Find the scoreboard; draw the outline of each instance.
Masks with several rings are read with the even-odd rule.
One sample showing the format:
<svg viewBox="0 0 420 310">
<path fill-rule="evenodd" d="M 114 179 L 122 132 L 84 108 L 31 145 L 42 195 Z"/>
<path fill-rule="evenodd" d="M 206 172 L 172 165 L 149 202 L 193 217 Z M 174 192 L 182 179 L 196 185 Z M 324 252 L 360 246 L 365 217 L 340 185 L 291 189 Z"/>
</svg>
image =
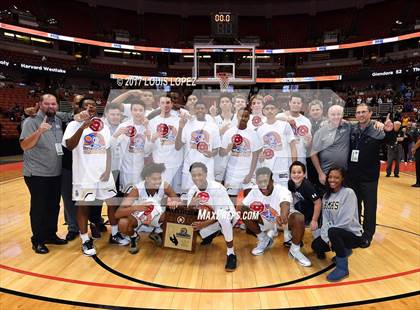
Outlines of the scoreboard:
<svg viewBox="0 0 420 310">
<path fill-rule="evenodd" d="M 211 27 L 212 37 L 219 38 L 233 38 L 237 36 L 238 17 L 230 12 L 219 12 L 211 14 Z"/>
</svg>

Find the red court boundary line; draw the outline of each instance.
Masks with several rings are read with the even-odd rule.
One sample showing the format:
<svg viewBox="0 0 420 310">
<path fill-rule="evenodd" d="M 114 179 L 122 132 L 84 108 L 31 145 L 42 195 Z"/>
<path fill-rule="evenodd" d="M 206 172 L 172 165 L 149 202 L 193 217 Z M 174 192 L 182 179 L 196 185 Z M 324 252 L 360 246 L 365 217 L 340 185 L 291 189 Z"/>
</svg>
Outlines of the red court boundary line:
<svg viewBox="0 0 420 310">
<path fill-rule="evenodd" d="M 166 289 L 150 287 L 144 287 L 103 283 L 85 281 L 65 278 L 41 274 L 28 271 L 0 264 L 0 268 L 6 270 L 35 277 L 69 283 L 77 284 L 100 287 L 131 290 L 141 291 L 164 292 L 203 293 L 246 293 L 259 292 L 282 291 L 288 291 L 312 289 L 333 287 L 360 284 L 400 277 L 420 272 L 420 268 L 398 273 L 387 275 L 358 280 L 343 282 L 319 284 L 315 285 L 299 286 L 288 287 L 270 288 L 230 289 L 176 289 L 170 288 Z"/>
<path fill-rule="evenodd" d="M 22 170 L 23 162 L 21 161 L 17 162 L 9 163 L 4 163 L 0 164 L 0 172 L 13 171 L 17 171 Z"/>
</svg>

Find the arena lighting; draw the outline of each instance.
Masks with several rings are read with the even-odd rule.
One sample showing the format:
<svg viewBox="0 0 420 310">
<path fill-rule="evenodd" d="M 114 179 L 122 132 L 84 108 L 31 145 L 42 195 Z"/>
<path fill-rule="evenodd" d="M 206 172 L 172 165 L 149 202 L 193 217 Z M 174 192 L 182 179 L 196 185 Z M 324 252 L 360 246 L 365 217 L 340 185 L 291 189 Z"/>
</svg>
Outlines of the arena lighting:
<svg viewBox="0 0 420 310">
<path fill-rule="evenodd" d="M 79 43 L 108 48 L 113 48 L 125 50 L 132 50 L 150 52 L 172 53 L 181 54 L 191 54 L 195 51 L 192 49 L 173 48 L 157 47 L 150 47 L 116 43 L 105 42 L 61 35 L 13 25 L 4 23 L 0 23 L 0 28 L 13 31 L 29 34 L 57 40 Z M 313 47 L 292 48 L 282 49 L 257 49 L 255 54 L 275 54 L 298 53 L 304 53 L 319 52 L 333 50 L 345 49 L 384 44 L 392 42 L 402 41 L 420 37 L 420 31 L 399 36 L 378 39 L 359 42 Z"/>
<path fill-rule="evenodd" d="M 12 33 L 6 32 L 4 32 L 4 36 L 13 37 L 14 37 L 16 36 Z"/>
<path fill-rule="evenodd" d="M 104 49 L 104 52 L 114 53 L 118 53 L 120 54 L 123 52 L 121 51 L 116 50 Z"/>
<path fill-rule="evenodd" d="M 196 57 L 203 58 L 207 58 L 207 59 L 211 58 L 211 55 L 201 55 Z M 184 58 L 194 58 L 194 56 L 192 55 L 183 55 Z"/>
<path fill-rule="evenodd" d="M 46 40 L 33 37 L 30 38 L 31 40 L 32 41 L 44 43 L 50 44 L 51 42 L 52 41 L 48 41 Z"/>
</svg>

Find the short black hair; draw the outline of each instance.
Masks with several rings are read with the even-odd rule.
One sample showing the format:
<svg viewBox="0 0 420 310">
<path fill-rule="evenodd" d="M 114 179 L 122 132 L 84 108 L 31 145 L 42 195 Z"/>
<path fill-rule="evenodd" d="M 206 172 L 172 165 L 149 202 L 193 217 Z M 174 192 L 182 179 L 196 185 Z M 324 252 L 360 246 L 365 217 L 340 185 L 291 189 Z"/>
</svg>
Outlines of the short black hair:
<svg viewBox="0 0 420 310">
<path fill-rule="evenodd" d="M 83 104 L 84 105 L 86 101 L 92 101 L 96 103 L 96 100 L 92 97 L 83 97 L 79 102 L 79 108 L 83 108 Z"/>
<path fill-rule="evenodd" d="M 139 105 L 143 106 L 144 110 L 146 110 L 146 105 L 143 100 L 139 99 L 137 100 L 136 100 L 131 103 L 130 110 L 132 110 L 134 105 Z"/>
<path fill-rule="evenodd" d="M 274 106 L 277 110 L 278 108 L 278 107 L 277 103 L 273 100 L 269 100 L 265 102 L 264 102 L 263 106 L 263 110 L 266 106 L 270 105 Z"/>
<path fill-rule="evenodd" d="M 256 170 L 256 177 L 260 176 L 261 175 L 268 175 L 272 180 L 272 174 L 273 174 L 271 170 L 267 167 L 261 167 Z"/>
<path fill-rule="evenodd" d="M 154 173 L 163 173 L 166 169 L 165 165 L 162 163 L 153 163 L 149 165 L 147 165 L 145 166 L 142 171 L 141 174 L 142 179 L 144 179 L 147 177 L 148 177 Z"/>
<path fill-rule="evenodd" d="M 189 171 L 189 172 L 193 171 L 191 170 L 195 168 L 201 168 L 206 174 L 208 171 L 208 170 L 205 164 L 204 164 L 200 162 L 195 162 L 190 166 Z"/>
<path fill-rule="evenodd" d="M 292 93 L 290 96 L 289 101 L 291 101 L 293 97 L 300 98 L 303 104 L 304 100 L 304 99 L 302 95 L 298 93 Z"/>
<path fill-rule="evenodd" d="M 289 172 L 290 174 L 293 166 L 300 166 L 302 169 L 303 173 L 306 173 L 306 167 L 302 162 L 298 161 L 294 161 L 290 166 L 289 168 Z"/>
<path fill-rule="evenodd" d="M 199 100 L 194 104 L 194 108 L 195 107 L 200 104 L 205 106 L 207 109 L 207 105 L 202 101 Z"/>
</svg>

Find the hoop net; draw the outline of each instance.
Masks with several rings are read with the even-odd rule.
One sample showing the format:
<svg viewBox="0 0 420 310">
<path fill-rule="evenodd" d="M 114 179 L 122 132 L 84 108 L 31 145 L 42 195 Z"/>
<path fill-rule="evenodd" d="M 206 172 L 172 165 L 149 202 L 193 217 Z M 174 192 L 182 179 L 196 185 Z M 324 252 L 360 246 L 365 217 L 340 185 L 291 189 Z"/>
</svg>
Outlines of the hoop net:
<svg viewBox="0 0 420 310">
<path fill-rule="evenodd" d="M 220 91 L 222 92 L 226 92 L 229 86 L 229 83 L 232 76 L 232 74 L 227 72 L 220 72 L 216 75 L 219 81 L 220 87 Z"/>
</svg>

